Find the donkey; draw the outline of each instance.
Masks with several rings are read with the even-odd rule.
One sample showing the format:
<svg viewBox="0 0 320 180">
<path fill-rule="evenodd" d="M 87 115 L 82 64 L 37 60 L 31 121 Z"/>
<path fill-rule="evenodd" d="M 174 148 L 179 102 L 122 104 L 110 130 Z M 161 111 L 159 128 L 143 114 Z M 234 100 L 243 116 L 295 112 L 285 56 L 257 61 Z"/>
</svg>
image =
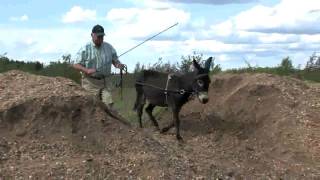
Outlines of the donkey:
<svg viewBox="0 0 320 180">
<path fill-rule="evenodd" d="M 137 112 L 140 128 L 142 128 L 142 123 L 141 119 L 143 112 L 143 108 L 147 99 L 148 104 L 145 110 L 156 129 L 162 133 L 166 132 L 174 126 L 176 127 L 176 137 L 179 141 L 183 139 L 180 135 L 180 124 L 179 113 L 182 107 L 189 99 L 192 95 L 196 95 L 201 103 L 205 104 L 209 101 L 208 94 L 208 90 L 210 82 L 209 73 L 210 65 L 211 67 L 212 57 L 211 57 L 206 60 L 204 69 L 194 59 L 193 62 L 194 70 L 191 72 L 183 74 L 172 74 L 159 72 L 150 70 L 143 70 L 136 80 L 136 84 L 135 84 L 137 95 L 135 104 L 134 108 Z M 171 124 L 166 127 L 160 130 L 159 126 L 157 121 L 152 114 L 153 109 L 157 106 L 164 107 L 168 107 L 172 110 L 173 116 L 173 120 Z"/>
</svg>

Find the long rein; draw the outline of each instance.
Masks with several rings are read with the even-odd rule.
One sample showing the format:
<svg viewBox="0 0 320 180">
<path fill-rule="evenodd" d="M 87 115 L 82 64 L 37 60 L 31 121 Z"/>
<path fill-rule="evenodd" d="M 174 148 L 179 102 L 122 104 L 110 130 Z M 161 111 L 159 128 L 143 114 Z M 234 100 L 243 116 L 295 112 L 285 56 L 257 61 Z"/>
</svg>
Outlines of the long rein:
<svg viewBox="0 0 320 180">
<path fill-rule="evenodd" d="M 163 91 L 167 96 L 167 92 L 176 93 L 177 93 L 182 95 L 186 93 L 194 94 L 197 92 L 193 91 L 186 91 L 185 89 L 175 90 L 169 90 L 168 87 L 169 82 L 171 79 L 173 74 L 169 74 L 168 77 L 166 85 L 166 88 L 165 89 L 151 84 L 139 82 L 134 83 L 136 84 L 144 86 L 151 87 L 155 89 L 157 89 Z M 196 79 L 204 76 L 206 76 L 209 74 L 201 74 L 196 76 Z"/>
</svg>

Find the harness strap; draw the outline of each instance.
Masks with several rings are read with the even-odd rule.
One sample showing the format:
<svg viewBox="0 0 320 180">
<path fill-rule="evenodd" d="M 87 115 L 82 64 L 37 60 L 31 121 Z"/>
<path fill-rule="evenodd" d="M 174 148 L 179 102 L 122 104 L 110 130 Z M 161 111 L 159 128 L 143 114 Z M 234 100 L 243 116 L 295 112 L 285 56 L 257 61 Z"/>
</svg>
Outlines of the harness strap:
<svg viewBox="0 0 320 180">
<path fill-rule="evenodd" d="M 161 91 L 163 91 L 166 96 L 166 104 L 167 102 L 167 93 L 175 93 L 183 95 L 187 93 L 188 93 L 193 96 L 194 95 L 198 93 L 194 91 L 186 91 L 185 89 L 175 90 L 170 90 L 168 89 L 166 90 L 157 86 L 155 86 L 150 84 L 139 82 L 134 83 L 137 85 L 139 85 L 149 87 L 160 90 Z"/>
<path fill-rule="evenodd" d="M 154 85 L 141 82 L 135 82 L 136 85 L 146 86 L 154 88 L 159 90 L 164 91 L 164 93 L 166 97 L 166 104 L 168 100 L 168 92 L 173 93 L 177 93 L 182 95 L 186 93 L 189 93 L 193 95 L 198 93 L 199 92 L 191 91 L 186 91 L 185 89 L 175 90 L 170 90 L 168 89 L 169 83 L 169 81 L 173 78 L 171 77 L 175 74 L 172 73 L 170 74 L 168 74 L 168 78 L 167 80 L 165 89 L 161 88 L 157 86 L 154 86 Z M 197 75 L 196 78 L 205 77 L 203 76 L 208 76 L 208 74 L 199 74 L 201 75 Z"/>
<path fill-rule="evenodd" d="M 137 85 L 139 85 L 149 87 L 160 90 L 165 92 L 176 93 L 183 95 L 183 94 L 188 93 L 192 94 L 195 92 L 193 91 L 187 91 L 183 89 L 177 90 L 166 90 L 157 86 L 155 86 L 150 84 L 139 82 L 134 83 Z"/>
<path fill-rule="evenodd" d="M 168 74 L 168 76 L 165 89 L 164 93 L 166 97 L 166 104 L 168 104 L 168 88 L 169 82 L 172 78 L 172 75 L 174 74 Z"/>
</svg>

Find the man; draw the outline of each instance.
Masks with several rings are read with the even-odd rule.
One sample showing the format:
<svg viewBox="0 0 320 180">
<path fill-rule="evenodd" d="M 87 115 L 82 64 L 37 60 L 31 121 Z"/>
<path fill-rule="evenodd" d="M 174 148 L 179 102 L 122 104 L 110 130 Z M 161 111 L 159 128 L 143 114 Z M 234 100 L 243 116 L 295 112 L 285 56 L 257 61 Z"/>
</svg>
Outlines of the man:
<svg viewBox="0 0 320 180">
<path fill-rule="evenodd" d="M 73 67 L 81 72 L 82 76 L 81 83 L 82 87 L 92 94 L 98 96 L 107 106 L 111 107 L 113 103 L 111 94 L 110 83 L 106 84 L 105 77 L 111 74 L 111 63 L 117 68 L 122 69 L 126 66 L 120 63 L 116 52 L 114 48 L 108 43 L 104 41 L 104 28 L 100 25 L 95 25 L 92 30 L 91 36 L 93 41 L 81 48 L 77 55 L 76 64 L 73 65 Z"/>
</svg>

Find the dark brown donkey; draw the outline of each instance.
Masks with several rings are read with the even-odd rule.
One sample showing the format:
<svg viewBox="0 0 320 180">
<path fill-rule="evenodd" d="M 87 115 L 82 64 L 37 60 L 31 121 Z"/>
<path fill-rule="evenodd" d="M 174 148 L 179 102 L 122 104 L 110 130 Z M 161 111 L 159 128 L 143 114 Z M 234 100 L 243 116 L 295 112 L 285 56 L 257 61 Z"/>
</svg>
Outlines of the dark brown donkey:
<svg viewBox="0 0 320 180">
<path fill-rule="evenodd" d="M 176 137 L 179 141 L 183 139 L 180 135 L 180 126 L 179 113 L 183 105 L 188 101 L 190 96 L 195 95 L 197 96 L 200 102 L 204 104 L 208 102 L 208 90 L 210 82 L 209 74 L 208 75 L 212 60 L 212 56 L 206 60 L 204 69 L 194 59 L 193 61 L 194 71 L 189 73 L 178 75 L 180 74 L 172 74 L 157 72 L 158 71 L 145 70 L 141 72 L 140 76 L 137 78 L 135 87 L 136 87 L 137 96 L 134 108 L 137 112 L 139 120 L 140 127 L 142 128 L 142 124 L 141 117 L 143 112 L 143 108 L 147 100 L 148 104 L 145 110 L 156 128 L 160 130 L 157 120 L 153 117 L 152 112 L 155 106 L 159 106 L 164 107 L 168 107 L 172 110 L 173 114 L 173 120 L 171 124 L 161 130 L 162 133 L 167 131 L 174 126 L 176 127 Z"/>
</svg>

